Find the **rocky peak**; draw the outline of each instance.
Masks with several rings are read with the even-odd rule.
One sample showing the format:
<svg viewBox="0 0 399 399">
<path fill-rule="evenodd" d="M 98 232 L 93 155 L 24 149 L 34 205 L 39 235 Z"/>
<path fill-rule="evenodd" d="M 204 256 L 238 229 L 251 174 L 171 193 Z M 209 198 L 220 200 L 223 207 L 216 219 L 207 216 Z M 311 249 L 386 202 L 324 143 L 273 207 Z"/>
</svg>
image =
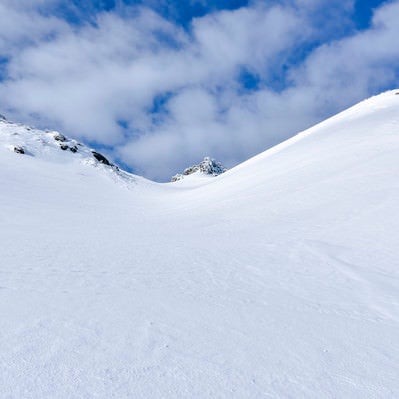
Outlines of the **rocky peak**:
<svg viewBox="0 0 399 399">
<path fill-rule="evenodd" d="M 216 160 L 209 157 L 205 157 L 203 161 L 198 164 L 185 169 L 182 174 L 177 174 L 172 177 L 171 181 L 174 182 L 182 179 L 186 176 L 196 173 L 201 173 L 207 175 L 213 176 L 217 176 L 223 173 L 227 170 L 221 163 L 216 161 Z"/>
</svg>

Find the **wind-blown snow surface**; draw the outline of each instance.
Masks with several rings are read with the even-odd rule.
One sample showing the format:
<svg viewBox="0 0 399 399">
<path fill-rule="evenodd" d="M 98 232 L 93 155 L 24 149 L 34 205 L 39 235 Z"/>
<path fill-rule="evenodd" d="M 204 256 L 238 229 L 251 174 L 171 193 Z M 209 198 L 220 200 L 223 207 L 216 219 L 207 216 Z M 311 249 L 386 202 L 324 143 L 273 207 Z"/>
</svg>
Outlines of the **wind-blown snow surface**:
<svg viewBox="0 0 399 399">
<path fill-rule="evenodd" d="M 89 161 L 85 155 L 63 152 L 47 143 L 47 150 L 30 155 L 15 154 L 6 147 L 12 143 L 11 126 L 0 121 L 0 346 L 0 398 L 399 398 L 399 216 L 399 96 L 389 92 L 370 99 L 223 174 L 198 186 L 190 184 L 156 184 Z M 19 127 L 22 138 L 30 133 Z"/>
</svg>

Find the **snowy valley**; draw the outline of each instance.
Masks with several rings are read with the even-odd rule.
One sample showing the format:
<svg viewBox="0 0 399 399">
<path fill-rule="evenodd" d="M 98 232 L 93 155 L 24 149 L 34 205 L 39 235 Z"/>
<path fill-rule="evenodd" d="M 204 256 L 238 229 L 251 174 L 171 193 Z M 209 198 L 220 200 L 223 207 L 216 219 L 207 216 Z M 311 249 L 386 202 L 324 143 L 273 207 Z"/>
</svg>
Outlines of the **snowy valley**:
<svg viewBox="0 0 399 399">
<path fill-rule="evenodd" d="M 399 212 L 399 95 L 393 90 L 364 101 L 233 168 L 211 178 L 197 173 L 172 183 L 156 183 L 124 171 L 102 160 L 97 152 L 57 132 L 39 130 L 0 119 L 0 398 L 395 398 L 399 397 Z"/>
</svg>

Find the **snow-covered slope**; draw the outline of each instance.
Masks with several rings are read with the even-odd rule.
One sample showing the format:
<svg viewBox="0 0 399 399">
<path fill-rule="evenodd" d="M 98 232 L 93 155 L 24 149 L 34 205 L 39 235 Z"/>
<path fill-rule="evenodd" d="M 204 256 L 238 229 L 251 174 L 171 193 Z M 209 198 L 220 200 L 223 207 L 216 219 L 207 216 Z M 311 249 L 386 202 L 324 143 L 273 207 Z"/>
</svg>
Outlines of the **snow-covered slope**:
<svg viewBox="0 0 399 399">
<path fill-rule="evenodd" d="M 278 146 L 201 185 L 157 184 L 91 161 L 90 149 L 80 154 L 60 150 L 49 133 L 33 131 L 18 143 L 4 122 L 0 126 L 0 397 L 14 398 L 399 398 L 399 295 L 398 242 L 399 220 L 397 206 L 399 199 L 399 97 L 392 91 L 361 103 Z M 24 154 L 13 153 L 10 146 L 25 146 L 48 134 L 50 149 Z"/>
</svg>

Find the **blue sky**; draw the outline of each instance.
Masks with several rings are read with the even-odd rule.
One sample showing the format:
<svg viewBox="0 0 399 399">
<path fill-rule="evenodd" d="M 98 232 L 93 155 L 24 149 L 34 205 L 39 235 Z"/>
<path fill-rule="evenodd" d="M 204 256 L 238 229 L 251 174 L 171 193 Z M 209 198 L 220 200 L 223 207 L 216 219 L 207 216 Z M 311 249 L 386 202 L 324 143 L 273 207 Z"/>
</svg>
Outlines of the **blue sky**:
<svg viewBox="0 0 399 399">
<path fill-rule="evenodd" d="M 99 148 L 134 172 L 162 181 L 208 155 L 231 167 L 364 98 L 384 90 L 399 87 L 399 50 L 396 43 L 399 32 L 399 1 L 309 0 L 226 0 L 214 1 L 204 0 L 172 1 L 162 0 L 136 1 L 108 0 L 63 2 L 59 0 L 0 0 L 0 112 L 13 119 L 46 128 L 57 129 Z"/>
<path fill-rule="evenodd" d="M 93 13 L 101 11 L 109 11 L 116 10 L 122 6 L 132 6 L 139 5 L 149 7 L 166 18 L 175 22 L 183 26 L 188 27 L 190 22 L 193 18 L 198 18 L 210 13 L 222 10 L 232 10 L 249 6 L 252 2 L 245 0 L 195 1 L 167 1 L 157 0 L 149 1 L 143 0 L 139 1 L 135 0 L 117 1 L 113 0 L 81 1 L 76 1 L 66 2 L 47 9 L 52 12 L 56 12 L 60 17 L 74 23 L 80 23 L 93 17 Z M 382 0 L 356 0 L 354 4 L 351 18 L 354 24 L 358 28 L 363 29 L 368 27 L 370 23 L 372 15 L 372 10 L 385 2 Z M 338 8 L 337 3 L 331 2 L 325 2 L 320 16 L 327 18 Z M 269 4 L 280 3 L 277 1 L 268 1 Z M 46 11 L 45 6 L 42 10 Z"/>
</svg>

